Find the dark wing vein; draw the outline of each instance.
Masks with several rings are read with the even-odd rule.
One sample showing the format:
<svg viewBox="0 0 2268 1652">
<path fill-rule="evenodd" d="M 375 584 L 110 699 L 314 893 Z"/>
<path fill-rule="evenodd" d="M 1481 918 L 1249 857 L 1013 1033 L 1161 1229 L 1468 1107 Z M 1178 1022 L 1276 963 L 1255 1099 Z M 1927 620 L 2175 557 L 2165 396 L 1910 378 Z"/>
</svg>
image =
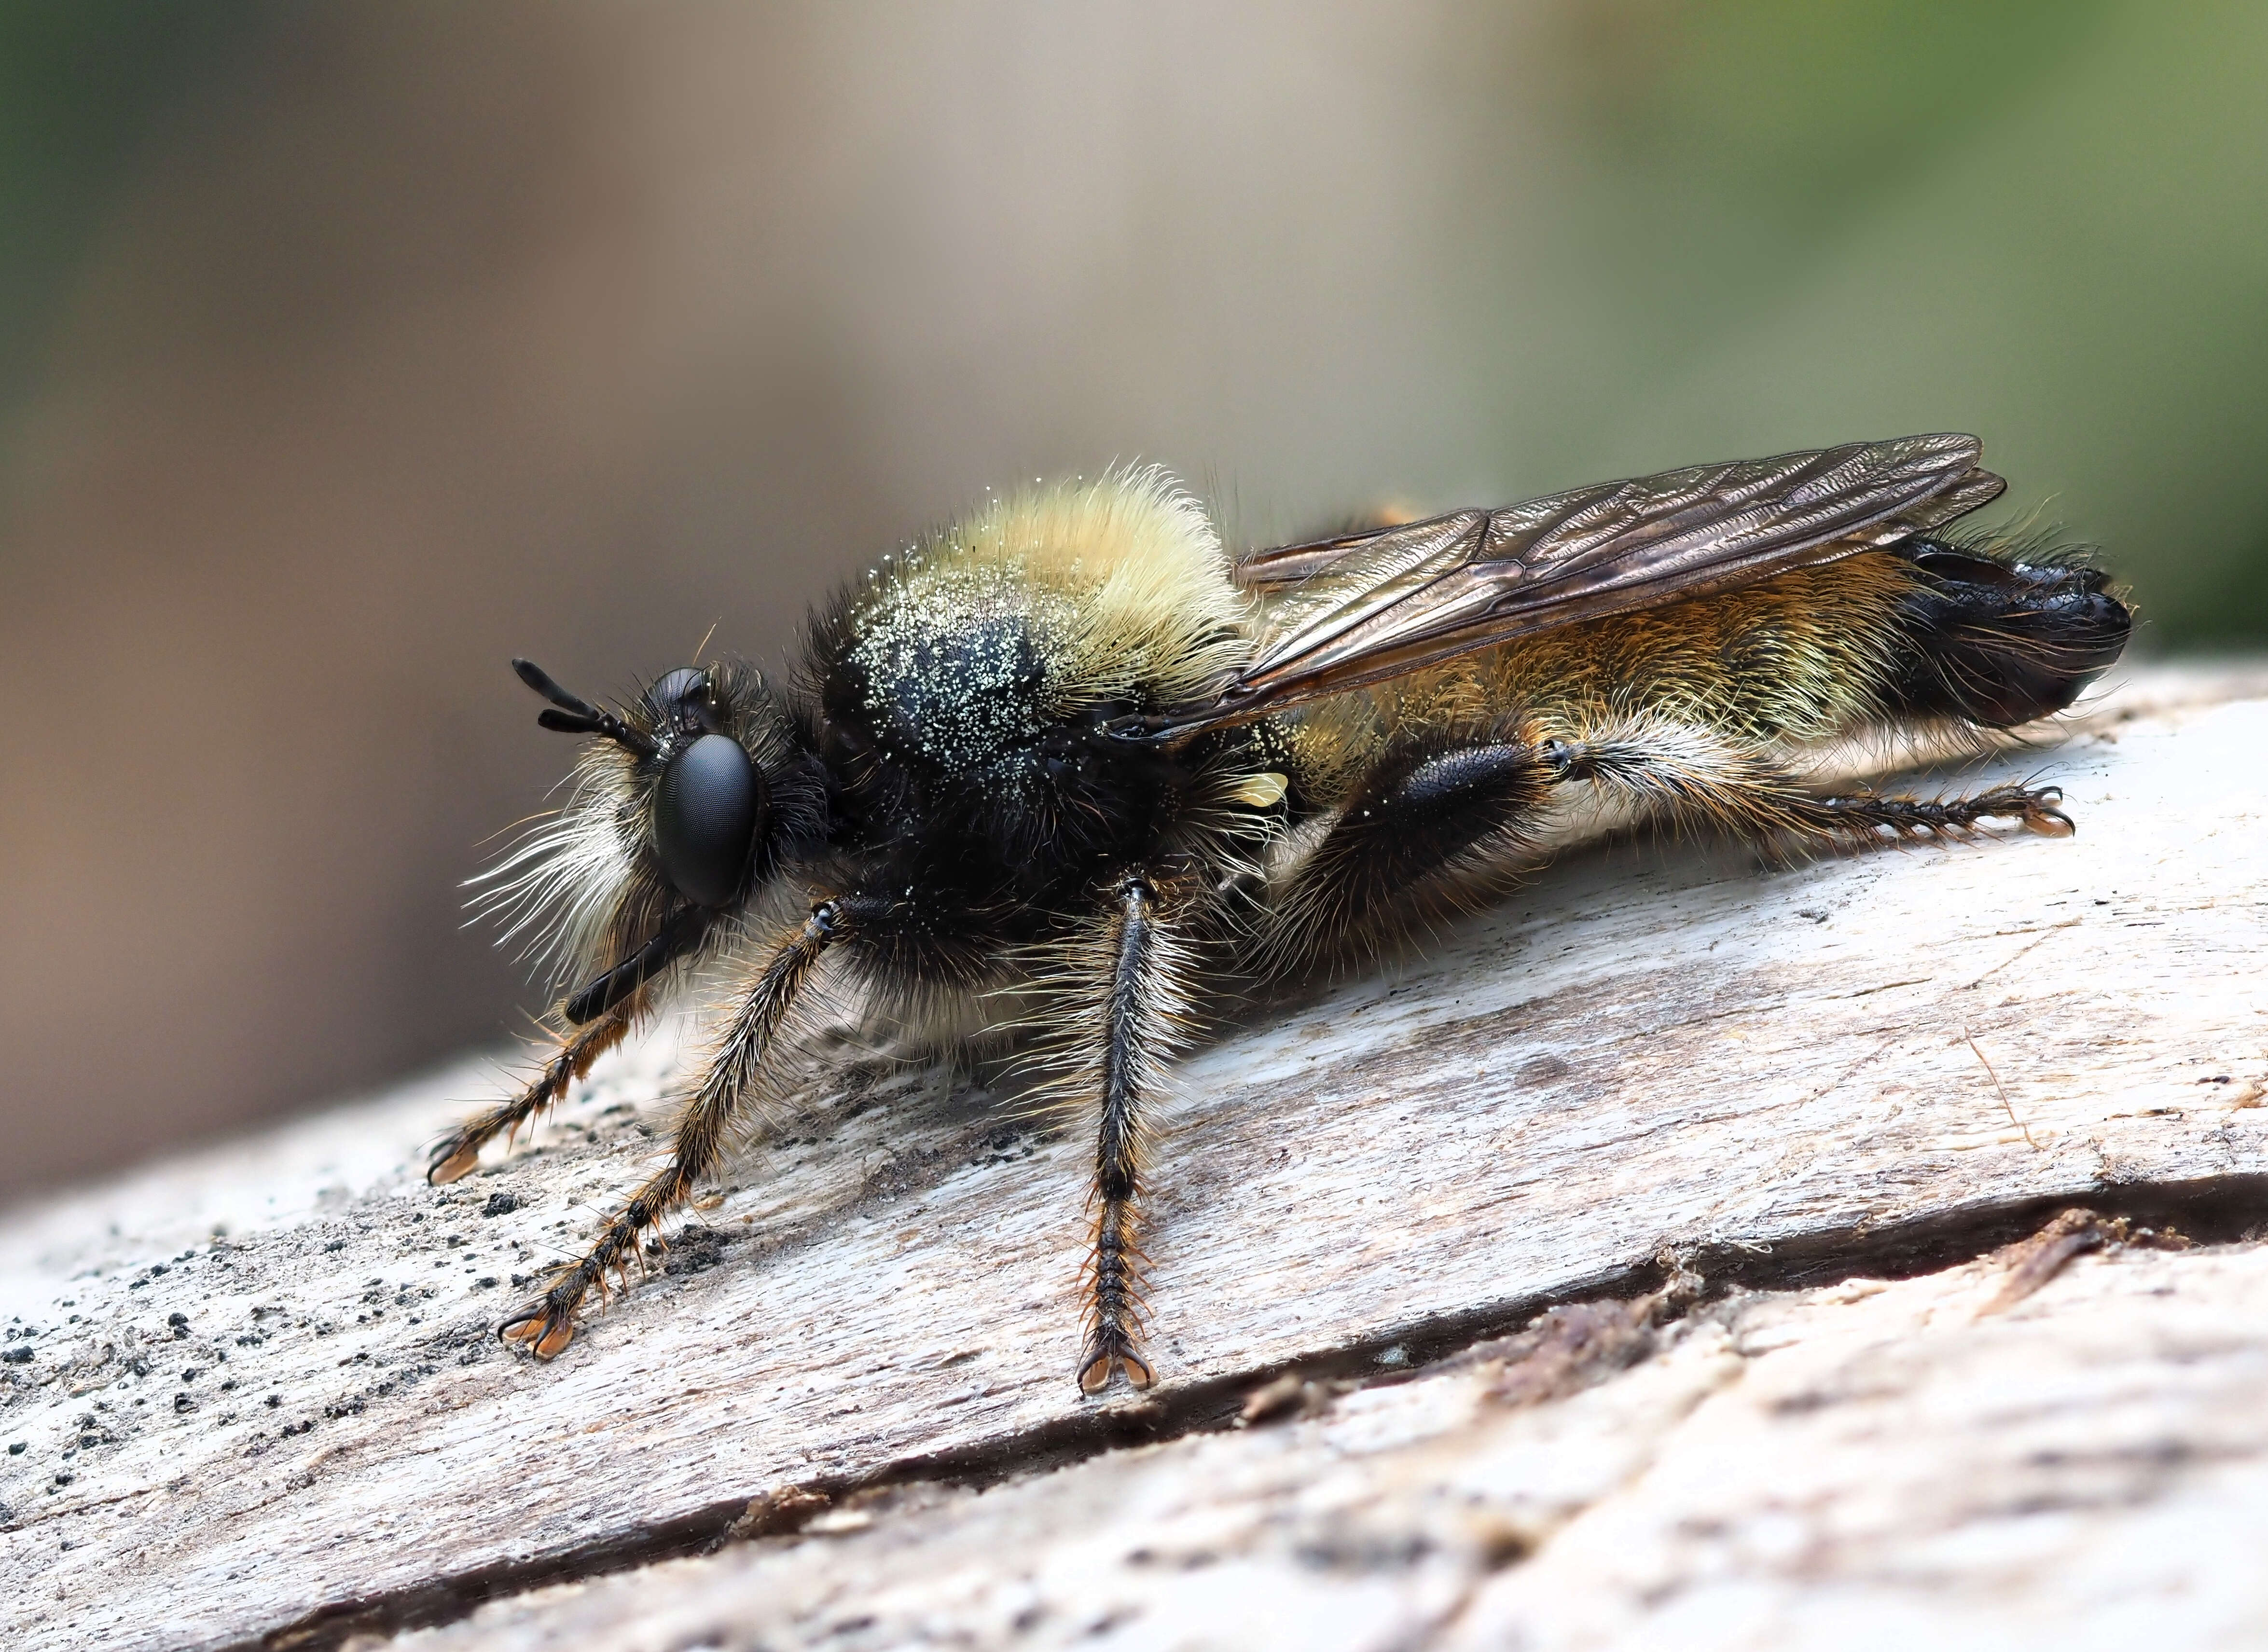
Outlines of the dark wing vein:
<svg viewBox="0 0 2268 1652">
<path fill-rule="evenodd" d="M 2001 490 L 2000 479 L 1975 467 L 1980 444 L 1967 435 L 1930 435 L 1686 469 L 1574 489 L 1492 511 L 1468 510 L 1367 533 L 1263 551 L 1240 566 L 1239 583 L 1285 598 L 1250 663 L 1211 698 L 1145 722 L 1152 738 L 1232 723 L 1389 679 L 1477 649 L 1555 627 L 1723 591 L 1902 539 L 1980 506 Z"/>
</svg>

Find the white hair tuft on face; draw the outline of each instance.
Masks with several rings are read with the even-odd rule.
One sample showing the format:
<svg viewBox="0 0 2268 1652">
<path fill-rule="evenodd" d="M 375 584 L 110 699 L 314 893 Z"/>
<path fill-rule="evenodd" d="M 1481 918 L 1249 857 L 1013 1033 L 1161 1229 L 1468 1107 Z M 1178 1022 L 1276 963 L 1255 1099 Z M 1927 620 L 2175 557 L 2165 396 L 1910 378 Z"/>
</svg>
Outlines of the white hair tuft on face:
<svg viewBox="0 0 2268 1652">
<path fill-rule="evenodd" d="M 600 955 L 633 870 L 633 848 L 623 840 L 620 821 L 627 785 L 625 754 L 594 745 L 579 759 L 568 800 L 560 810 L 529 825 L 497 863 L 468 881 L 471 911 L 504 925 L 497 944 L 517 947 L 519 958 L 534 960 L 557 983 L 587 972 Z"/>
</svg>

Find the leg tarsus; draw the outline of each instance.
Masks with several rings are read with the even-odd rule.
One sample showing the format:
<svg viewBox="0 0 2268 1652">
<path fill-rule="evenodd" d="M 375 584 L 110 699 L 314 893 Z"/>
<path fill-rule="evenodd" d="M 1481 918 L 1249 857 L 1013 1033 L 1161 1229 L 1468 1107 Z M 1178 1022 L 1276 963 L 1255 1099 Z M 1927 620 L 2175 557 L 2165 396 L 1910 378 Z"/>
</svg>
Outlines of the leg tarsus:
<svg viewBox="0 0 2268 1652">
<path fill-rule="evenodd" d="M 1867 794 L 1818 799 L 1819 827 L 1833 835 L 1855 835 L 1862 841 L 1886 830 L 1901 838 L 1962 834 L 1986 819 L 2015 819 L 2029 831 L 2051 837 L 2070 836 L 2075 829 L 2070 818 L 2061 811 L 2062 794 L 2058 787 L 2030 788 L 2005 784 L 1970 797 L 1944 800 L 1885 797 Z"/>
<path fill-rule="evenodd" d="M 1130 1189 L 1125 1200 L 1116 1204 L 1106 1198 L 1087 1274 L 1091 1303 L 1088 1331 L 1077 1377 L 1083 1393 L 1094 1394 L 1108 1386 L 1116 1372 L 1123 1370 L 1131 1386 L 1145 1390 L 1154 1383 L 1154 1370 L 1140 1352 L 1147 1315 L 1140 1281 L 1144 1259 L 1133 1244 L 1134 1197 Z"/>
<path fill-rule="evenodd" d="M 630 1026 L 631 1006 L 624 1002 L 605 1018 L 588 1024 L 570 1036 L 520 1093 L 468 1120 L 435 1146 L 431 1154 L 426 1176 L 430 1185 L 445 1186 L 475 1169 L 482 1147 L 500 1133 L 516 1139 L 517 1130 L 540 1112 L 563 1099 L 571 1083 L 585 1075 L 599 1056 L 622 1039 Z"/>
<path fill-rule="evenodd" d="M 2068 836 L 2073 829 L 2058 789 L 2000 785 L 1967 797 L 1930 800 L 1866 792 L 1822 797 L 1812 793 L 1777 758 L 1697 728 L 1634 720 L 1584 740 L 1547 742 L 1544 750 L 1563 779 L 1597 782 L 1655 818 L 1705 822 L 1755 841 L 1862 848 L 1890 841 L 1966 836 L 1986 819 L 2009 819 L 2042 835 Z"/>
<path fill-rule="evenodd" d="M 1158 932 L 1157 896 L 1146 880 L 1131 876 L 1122 882 L 1108 929 L 1108 975 L 1103 986 L 1103 1044 L 1098 1072 L 1101 1104 L 1094 1189 L 1097 1221 L 1087 1277 L 1087 1334 L 1077 1373 L 1082 1392 L 1097 1394 L 1121 1371 L 1136 1389 L 1154 1383 L 1155 1370 L 1143 1355 L 1142 1259 L 1137 1247 L 1145 1104 L 1156 1086 L 1156 1067 L 1171 1038 L 1174 988 L 1167 969 L 1167 947 Z"/>
</svg>

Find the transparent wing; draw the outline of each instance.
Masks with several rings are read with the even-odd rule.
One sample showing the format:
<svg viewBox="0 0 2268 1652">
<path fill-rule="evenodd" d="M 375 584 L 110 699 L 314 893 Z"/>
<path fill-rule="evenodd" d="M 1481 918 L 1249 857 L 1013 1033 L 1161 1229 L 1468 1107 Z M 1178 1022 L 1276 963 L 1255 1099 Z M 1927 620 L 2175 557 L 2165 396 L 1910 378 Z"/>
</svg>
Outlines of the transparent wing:
<svg viewBox="0 0 2268 1652">
<path fill-rule="evenodd" d="M 1152 738 L 1229 723 L 1380 681 L 1539 630 L 1746 585 L 1789 569 L 1827 562 L 1938 525 L 1990 501 L 2005 484 L 1976 466 L 1981 444 L 1968 435 L 1926 435 L 1682 470 L 1583 488 L 1491 511 L 1467 510 L 1376 532 L 1259 552 L 1239 567 L 1240 584 L 1282 598 L 1252 661 L 1210 698 L 1145 722 Z"/>
</svg>

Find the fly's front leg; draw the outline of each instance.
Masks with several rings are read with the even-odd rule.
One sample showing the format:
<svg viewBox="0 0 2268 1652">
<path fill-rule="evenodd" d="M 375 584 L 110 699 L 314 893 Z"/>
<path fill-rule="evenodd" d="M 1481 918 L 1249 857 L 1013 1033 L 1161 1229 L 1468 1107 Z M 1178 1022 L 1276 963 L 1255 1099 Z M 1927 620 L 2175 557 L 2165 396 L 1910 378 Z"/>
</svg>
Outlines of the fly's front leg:
<svg viewBox="0 0 2268 1652">
<path fill-rule="evenodd" d="M 533 1116 L 563 1098 L 571 1082 L 584 1076 L 598 1057 L 622 1041 L 632 1024 L 635 1003 L 626 1001 L 589 1024 L 576 1030 L 519 1093 L 469 1120 L 432 1149 L 427 1172 L 428 1183 L 440 1186 L 458 1179 L 476 1167 L 482 1148 L 497 1134 L 515 1131 Z"/>
<path fill-rule="evenodd" d="M 584 1259 L 556 1274 L 542 1295 L 498 1328 L 501 1336 L 527 1344 L 536 1357 L 549 1360 L 563 1351 L 572 1339 L 576 1312 L 589 1290 L 609 1273 L 624 1271 L 644 1231 L 688 1199 L 699 1179 L 717 1165 L 728 1127 L 747 1098 L 770 1046 L 809 975 L 830 945 L 854 933 L 870 904 L 854 898 L 821 901 L 799 928 L 778 942 L 750 985 L 703 1078 L 677 1120 L 668 1164 L 643 1185 L 607 1227 Z"/>
<path fill-rule="evenodd" d="M 1177 980 L 1179 947 L 1160 926 L 1158 896 L 1147 878 L 1131 875 L 1119 883 L 1095 948 L 1101 990 L 1100 1046 L 1082 1065 L 1094 1074 L 1100 1104 L 1092 1200 L 1096 1222 L 1087 1274 L 1087 1333 L 1077 1375 L 1081 1390 L 1091 1394 L 1102 1390 L 1121 1371 L 1137 1389 L 1152 1384 L 1155 1371 L 1142 1353 L 1143 1305 L 1138 1229 L 1148 1122 L 1145 1111 L 1161 1086 L 1164 1065 L 1186 1016 L 1186 1003 Z"/>
<path fill-rule="evenodd" d="M 563 1098 L 571 1083 L 585 1075 L 598 1057 L 622 1041 L 648 1003 L 648 990 L 662 973 L 701 943 L 708 925 L 699 911 L 687 907 L 668 919 L 648 943 L 573 994 L 561 1010 L 565 1020 L 578 1024 L 522 1091 L 468 1121 L 432 1149 L 427 1172 L 428 1183 L 439 1186 L 457 1180 L 475 1168 L 482 1147 L 499 1134 L 513 1133 L 534 1115 Z"/>
</svg>

